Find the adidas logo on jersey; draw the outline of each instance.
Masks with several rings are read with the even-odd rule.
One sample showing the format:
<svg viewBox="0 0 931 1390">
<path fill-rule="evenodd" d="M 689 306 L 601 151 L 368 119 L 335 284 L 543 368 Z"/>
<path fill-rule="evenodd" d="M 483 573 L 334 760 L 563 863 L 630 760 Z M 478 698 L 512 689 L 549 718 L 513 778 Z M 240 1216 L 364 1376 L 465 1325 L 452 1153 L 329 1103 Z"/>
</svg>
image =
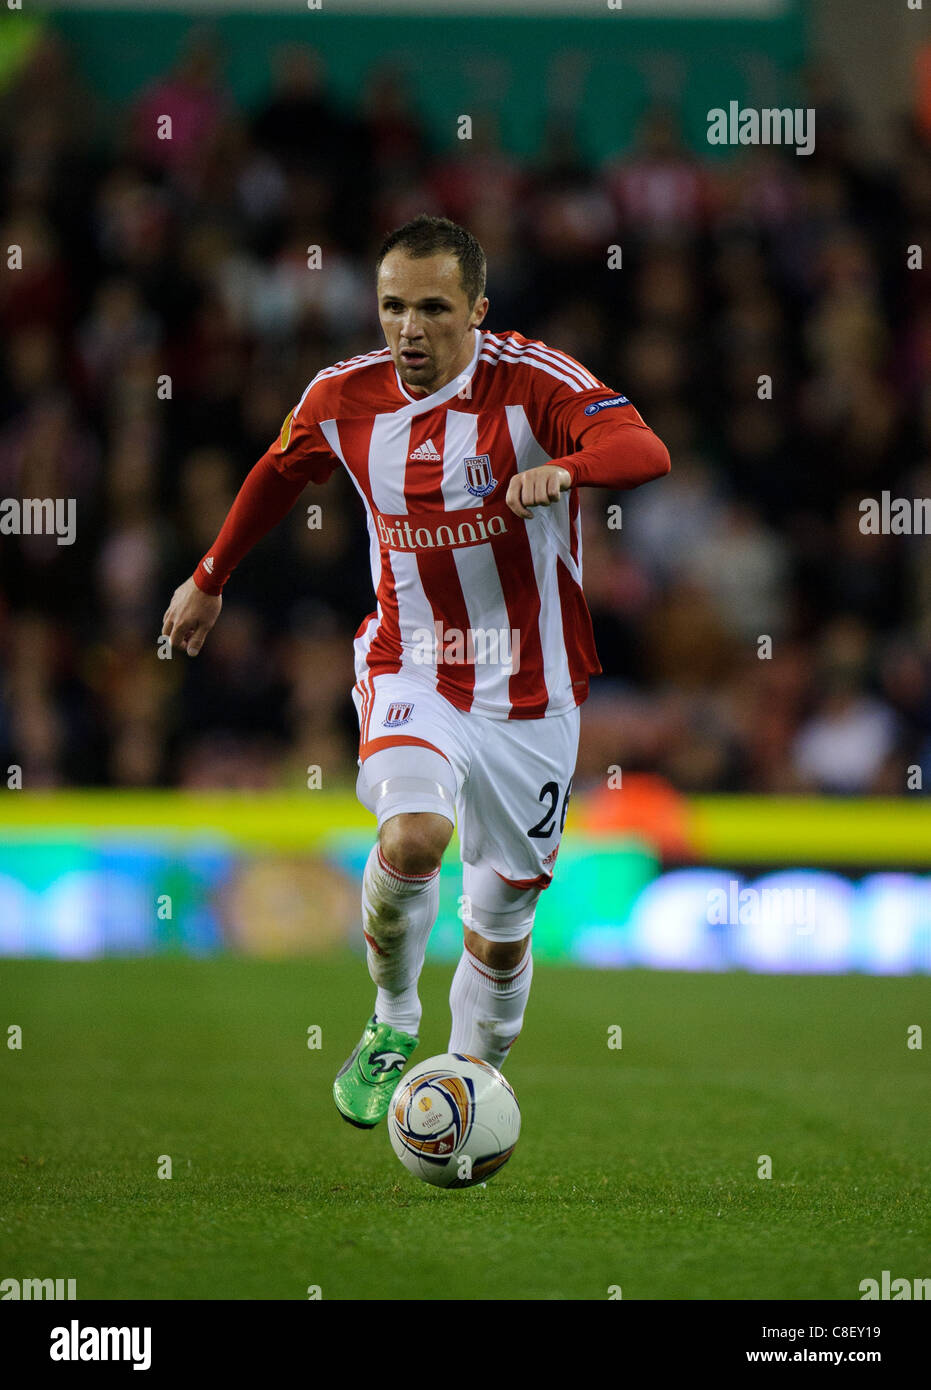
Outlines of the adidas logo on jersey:
<svg viewBox="0 0 931 1390">
<path fill-rule="evenodd" d="M 441 458 L 434 445 L 432 439 L 428 439 L 426 442 L 416 448 L 409 453 L 408 462 L 419 461 L 439 462 Z"/>
<path fill-rule="evenodd" d="M 214 562 L 213 557 L 207 557 L 203 562 L 203 568 L 208 574 L 212 574 L 214 570 Z"/>
</svg>

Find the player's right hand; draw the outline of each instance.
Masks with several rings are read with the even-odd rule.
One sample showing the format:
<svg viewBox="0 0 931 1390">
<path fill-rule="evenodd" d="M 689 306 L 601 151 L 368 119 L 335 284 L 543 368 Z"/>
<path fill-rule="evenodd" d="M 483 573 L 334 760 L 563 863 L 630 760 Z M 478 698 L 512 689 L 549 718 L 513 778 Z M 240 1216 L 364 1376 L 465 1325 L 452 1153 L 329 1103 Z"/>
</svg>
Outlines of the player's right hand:
<svg viewBox="0 0 931 1390">
<path fill-rule="evenodd" d="M 168 636 L 172 647 L 186 651 L 189 656 L 196 656 L 201 649 L 207 634 L 216 622 L 222 606 L 222 597 L 218 595 L 209 595 L 200 590 L 192 577 L 175 590 L 163 620 L 162 636 Z"/>
</svg>

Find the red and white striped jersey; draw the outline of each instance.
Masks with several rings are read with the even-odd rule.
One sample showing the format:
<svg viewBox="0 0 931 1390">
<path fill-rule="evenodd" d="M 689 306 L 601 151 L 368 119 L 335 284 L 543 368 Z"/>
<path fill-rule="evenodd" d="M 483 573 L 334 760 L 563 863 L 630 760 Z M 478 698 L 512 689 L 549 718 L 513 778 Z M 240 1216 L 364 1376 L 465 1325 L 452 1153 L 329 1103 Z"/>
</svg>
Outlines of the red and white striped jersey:
<svg viewBox="0 0 931 1390">
<path fill-rule="evenodd" d="M 361 623 L 354 641 L 357 678 L 400 671 L 421 676 L 459 709 L 501 719 L 530 719 L 564 713 L 587 698 L 590 675 L 601 672 L 582 588 L 582 552 L 578 492 L 575 486 L 527 520 L 516 517 L 503 500 L 513 474 L 571 454 L 599 413 L 585 408 L 610 398 L 612 417 L 643 425 L 637 410 L 572 358 L 515 332 L 476 331 L 472 362 L 460 376 L 429 396 L 415 396 L 402 383 L 387 347 L 325 368 L 311 381 L 267 457 L 285 478 L 323 483 L 341 463 L 348 472 L 366 508 L 376 609 Z"/>
</svg>

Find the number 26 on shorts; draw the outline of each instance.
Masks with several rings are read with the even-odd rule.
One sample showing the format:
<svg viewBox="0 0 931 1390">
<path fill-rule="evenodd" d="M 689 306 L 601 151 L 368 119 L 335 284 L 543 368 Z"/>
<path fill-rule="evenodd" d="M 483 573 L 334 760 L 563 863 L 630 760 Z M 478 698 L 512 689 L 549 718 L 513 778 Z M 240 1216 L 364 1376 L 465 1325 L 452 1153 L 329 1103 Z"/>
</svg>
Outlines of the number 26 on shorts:
<svg viewBox="0 0 931 1390">
<path fill-rule="evenodd" d="M 555 781 L 547 781 L 541 789 L 538 798 L 541 803 L 547 801 L 546 810 L 538 822 L 527 830 L 527 836 L 535 838 L 549 838 L 554 833 L 556 808 L 560 798 L 559 784 Z M 572 784 L 571 779 L 562 798 L 559 826 L 559 833 L 563 833 Z"/>
</svg>

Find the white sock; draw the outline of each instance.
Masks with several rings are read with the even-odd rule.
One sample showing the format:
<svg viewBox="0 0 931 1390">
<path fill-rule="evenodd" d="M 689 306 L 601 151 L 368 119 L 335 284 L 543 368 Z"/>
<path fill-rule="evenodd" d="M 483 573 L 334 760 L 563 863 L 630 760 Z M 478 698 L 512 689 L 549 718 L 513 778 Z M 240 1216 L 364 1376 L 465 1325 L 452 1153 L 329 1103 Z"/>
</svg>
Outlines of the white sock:
<svg viewBox="0 0 931 1390">
<path fill-rule="evenodd" d="M 529 945 L 525 955 L 515 967 L 507 970 L 497 970 L 485 964 L 465 947 L 453 978 L 450 994 L 452 1021 L 449 1051 L 473 1055 L 500 1068 L 506 1059 L 509 1049 L 520 1033 L 533 972 L 531 949 Z"/>
<path fill-rule="evenodd" d="M 375 1013 L 377 1019 L 413 1036 L 417 1036 L 422 1010 L 417 990 L 428 938 L 437 917 L 439 905 L 439 867 L 425 875 L 404 875 L 387 862 L 376 843 L 369 856 L 363 876 L 362 895 L 363 928 L 367 946 L 367 962 L 370 976 L 377 987 Z"/>
</svg>

